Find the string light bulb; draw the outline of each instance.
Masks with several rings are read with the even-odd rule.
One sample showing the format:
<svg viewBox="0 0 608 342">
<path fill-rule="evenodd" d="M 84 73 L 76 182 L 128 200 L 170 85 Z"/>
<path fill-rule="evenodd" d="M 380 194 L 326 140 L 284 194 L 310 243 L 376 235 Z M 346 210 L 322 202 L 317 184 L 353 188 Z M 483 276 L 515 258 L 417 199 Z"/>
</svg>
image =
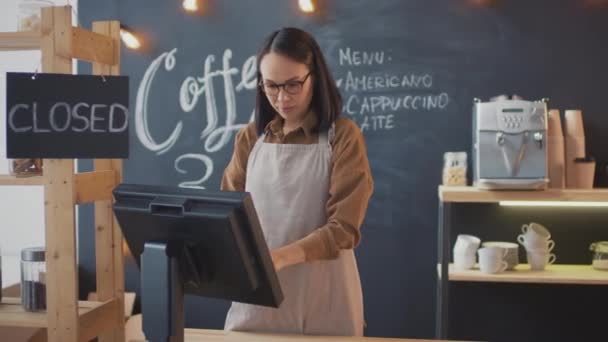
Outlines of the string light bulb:
<svg viewBox="0 0 608 342">
<path fill-rule="evenodd" d="M 126 27 L 122 25 L 121 24 L 120 33 L 120 37 L 122 41 L 125 45 L 127 47 L 130 49 L 136 50 L 140 48 L 141 47 L 141 43 L 138 37 Z"/>
<path fill-rule="evenodd" d="M 184 0 L 182 4 L 183 8 L 187 11 L 191 12 L 195 12 L 199 10 L 199 7 L 198 0 Z"/>
<path fill-rule="evenodd" d="M 316 8 L 314 1 L 315 0 L 298 0 L 298 4 L 301 11 L 305 13 L 311 13 L 315 12 Z"/>
</svg>

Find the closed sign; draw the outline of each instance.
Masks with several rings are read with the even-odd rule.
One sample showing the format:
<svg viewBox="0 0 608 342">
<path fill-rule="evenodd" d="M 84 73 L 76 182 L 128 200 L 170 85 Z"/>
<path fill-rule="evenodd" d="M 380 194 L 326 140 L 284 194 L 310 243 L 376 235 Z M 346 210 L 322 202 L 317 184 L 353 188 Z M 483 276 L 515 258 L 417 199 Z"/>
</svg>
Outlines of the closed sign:
<svg viewBox="0 0 608 342">
<path fill-rule="evenodd" d="M 129 151 L 129 81 L 127 76 L 108 76 L 49 74 L 7 73 L 7 104 L 6 117 L 7 139 L 7 157 L 12 158 L 127 158 Z"/>
</svg>

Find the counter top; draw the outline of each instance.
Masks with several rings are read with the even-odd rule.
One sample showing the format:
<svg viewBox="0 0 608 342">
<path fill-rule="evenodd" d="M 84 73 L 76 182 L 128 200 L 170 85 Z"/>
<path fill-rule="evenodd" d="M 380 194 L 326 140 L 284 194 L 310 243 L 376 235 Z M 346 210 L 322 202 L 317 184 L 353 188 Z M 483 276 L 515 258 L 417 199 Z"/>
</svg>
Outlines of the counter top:
<svg viewBox="0 0 608 342">
<path fill-rule="evenodd" d="M 290 341 L 297 342 L 385 342 L 404 342 L 447 341 L 445 340 L 433 340 L 411 339 L 381 338 L 365 337 L 360 338 L 348 337 L 336 337 L 314 336 L 267 334 L 239 332 L 228 332 L 221 330 L 211 330 L 185 329 L 185 341 L 190 342 L 278 342 Z"/>
</svg>

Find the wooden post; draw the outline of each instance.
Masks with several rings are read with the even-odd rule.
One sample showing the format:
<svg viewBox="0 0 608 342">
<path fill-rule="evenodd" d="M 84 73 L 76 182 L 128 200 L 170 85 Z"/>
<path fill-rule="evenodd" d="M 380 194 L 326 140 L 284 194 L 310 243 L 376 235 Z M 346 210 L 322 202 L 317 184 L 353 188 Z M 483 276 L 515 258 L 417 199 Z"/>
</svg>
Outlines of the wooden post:
<svg viewBox="0 0 608 342">
<path fill-rule="evenodd" d="M 75 195 L 73 179 L 74 165 L 74 160 L 44 159 L 45 192 L 45 229 L 47 273 L 46 277 L 47 289 L 47 317 L 48 325 L 47 332 L 49 342 L 76 342 L 78 338 L 78 282 L 76 262 L 76 239 L 74 213 Z M 71 6 L 42 8 L 41 17 L 41 47 L 42 71 L 47 72 L 72 74 L 72 61 L 70 56 L 72 48 L 72 27 Z"/>
<path fill-rule="evenodd" d="M 115 341 L 124 342 L 124 319 L 123 315 L 124 299 L 124 287 L 123 242 L 122 233 L 112 211 L 112 201 L 96 201 L 95 206 L 96 263 L 97 281 L 97 301 L 104 301 L 114 298 L 118 299 L 121 310 L 116 327 L 112 332 L 99 336 L 98 341 L 103 342 Z M 102 34 L 111 37 L 114 43 L 115 60 L 120 62 L 120 47 L 119 43 L 120 25 L 118 21 L 111 21 L 107 22 L 93 22 L 93 32 Z M 116 184 L 120 183 L 122 179 L 122 159 L 95 159 L 94 164 L 96 171 L 113 170 L 116 174 Z M 93 74 L 100 75 L 120 75 L 119 63 L 112 65 L 102 64 L 98 61 L 93 63 Z"/>
</svg>

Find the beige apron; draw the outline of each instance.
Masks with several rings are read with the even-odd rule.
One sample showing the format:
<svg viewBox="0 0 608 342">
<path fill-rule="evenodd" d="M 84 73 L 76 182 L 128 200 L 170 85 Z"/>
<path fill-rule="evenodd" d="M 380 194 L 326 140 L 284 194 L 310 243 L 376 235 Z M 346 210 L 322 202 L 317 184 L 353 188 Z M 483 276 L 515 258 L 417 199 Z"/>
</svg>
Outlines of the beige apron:
<svg viewBox="0 0 608 342">
<path fill-rule="evenodd" d="M 332 126 L 328 139 L 328 132 L 320 133 L 318 144 L 274 144 L 264 142 L 264 134 L 258 139 L 248 159 L 245 190 L 251 193 L 268 246 L 270 250 L 289 244 L 306 236 L 326 223 L 326 204 L 329 194 L 329 184 L 331 164 L 331 140 L 335 132 Z M 311 262 L 288 267 L 277 273 L 285 299 L 279 309 L 233 302 L 227 316 L 225 330 L 324 335 L 363 336 L 363 301 L 359 275 L 353 250 L 342 250 L 338 259 Z"/>
</svg>

